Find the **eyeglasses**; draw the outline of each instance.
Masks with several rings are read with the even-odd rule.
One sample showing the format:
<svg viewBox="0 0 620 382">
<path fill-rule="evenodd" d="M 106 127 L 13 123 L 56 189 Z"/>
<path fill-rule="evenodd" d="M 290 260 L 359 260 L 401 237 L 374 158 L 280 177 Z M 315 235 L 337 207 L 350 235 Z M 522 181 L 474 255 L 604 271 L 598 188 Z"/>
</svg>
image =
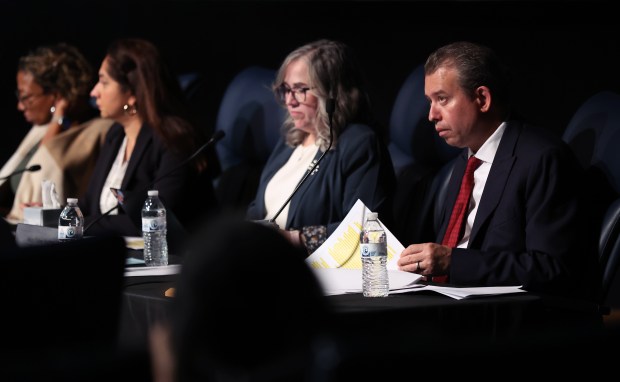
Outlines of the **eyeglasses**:
<svg viewBox="0 0 620 382">
<path fill-rule="evenodd" d="M 18 103 L 22 103 L 24 105 L 30 105 L 37 98 L 45 94 L 45 93 L 22 95 L 19 94 L 19 91 L 15 91 L 15 95 L 17 99 Z"/>
<path fill-rule="evenodd" d="M 306 98 L 306 93 L 310 90 L 315 88 L 313 87 L 299 87 L 291 88 L 285 85 L 280 85 L 276 90 L 276 96 L 279 102 L 286 105 L 287 96 L 290 95 L 298 102 L 305 102 Z"/>
</svg>

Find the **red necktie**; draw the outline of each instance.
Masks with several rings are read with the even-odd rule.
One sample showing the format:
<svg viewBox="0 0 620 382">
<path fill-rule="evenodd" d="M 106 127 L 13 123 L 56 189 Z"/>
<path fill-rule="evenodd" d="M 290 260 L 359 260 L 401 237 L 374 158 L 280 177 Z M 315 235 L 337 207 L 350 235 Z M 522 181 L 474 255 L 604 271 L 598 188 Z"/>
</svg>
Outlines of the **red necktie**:
<svg viewBox="0 0 620 382">
<path fill-rule="evenodd" d="M 464 232 L 464 224 L 468 209 L 470 199 L 474 184 L 474 172 L 482 162 L 481 160 L 473 156 L 468 159 L 467 165 L 460 188 L 450 219 L 442 244 L 451 247 L 456 247 Z M 443 283 L 447 281 L 447 275 L 442 276 L 434 276 L 431 281 Z"/>
</svg>

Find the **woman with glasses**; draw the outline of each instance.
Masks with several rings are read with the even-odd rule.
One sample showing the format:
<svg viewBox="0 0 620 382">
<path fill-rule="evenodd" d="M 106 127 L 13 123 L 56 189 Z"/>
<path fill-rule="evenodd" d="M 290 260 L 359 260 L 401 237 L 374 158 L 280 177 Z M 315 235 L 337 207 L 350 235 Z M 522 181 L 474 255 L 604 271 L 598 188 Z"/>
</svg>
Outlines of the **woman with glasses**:
<svg viewBox="0 0 620 382">
<path fill-rule="evenodd" d="M 319 40 L 300 47 L 288 55 L 279 69 L 273 87 L 276 97 L 288 111 L 288 117 L 282 128 L 283 134 L 263 169 L 256 197 L 248 208 L 248 218 L 274 221 L 294 244 L 305 247 L 309 254 L 316 250 L 337 227 L 359 198 L 371 211 L 376 211 L 384 223 L 391 220 L 390 204 L 395 182 L 391 159 L 382 138 L 374 129 L 369 98 L 364 87 L 361 71 L 349 47 L 339 41 Z M 299 184 L 290 201 L 287 200 Z"/>
<path fill-rule="evenodd" d="M 2 214 L 15 221 L 20 221 L 23 217 L 23 206 L 38 206 L 42 205 L 41 181 L 45 179 L 54 182 L 56 193 L 61 204 L 68 197 L 77 196 L 84 191 L 103 137 L 112 122 L 94 118 L 95 110 L 89 105 L 89 90 L 93 83 L 93 70 L 90 64 L 76 47 L 63 43 L 39 47 L 20 58 L 18 62 L 16 79 L 17 83 L 17 107 L 32 126 L 15 152 L 0 171 L 0 178 L 9 177 L 5 180 L 0 180 L 0 206 Z M 38 172 L 25 172 L 10 176 L 14 172 L 22 170 L 36 164 L 42 166 Z"/>
</svg>

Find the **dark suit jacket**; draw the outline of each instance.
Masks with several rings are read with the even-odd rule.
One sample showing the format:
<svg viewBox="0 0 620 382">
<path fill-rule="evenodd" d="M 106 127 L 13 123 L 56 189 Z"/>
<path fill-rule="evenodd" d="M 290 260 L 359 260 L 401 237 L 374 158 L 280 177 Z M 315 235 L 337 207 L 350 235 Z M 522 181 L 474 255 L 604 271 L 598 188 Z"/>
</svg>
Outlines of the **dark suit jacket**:
<svg viewBox="0 0 620 382">
<path fill-rule="evenodd" d="M 334 231 L 359 198 L 372 211 L 379 212 L 379 218 L 388 226 L 391 222 L 391 200 L 395 185 L 395 177 L 391 159 L 385 145 L 372 129 L 366 125 L 354 124 L 348 126 L 343 132 L 334 148 L 329 151 L 319 164 L 318 170 L 308 178 L 291 200 L 287 222 L 285 229 L 299 229 L 306 226 L 321 225 L 327 226 L 328 235 Z M 269 158 L 262 173 L 256 197 L 248 209 L 248 218 L 257 220 L 265 218 L 266 212 L 264 202 L 265 190 L 268 182 L 279 169 L 286 163 L 294 149 L 289 147 L 280 139 Z M 315 159 L 321 155 L 320 149 Z"/>
<path fill-rule="evenodd" d="M 582 182 L 582 173 L 571 150 L 559 138 L 544 130 L 514 121 L 509 121 L 499 146 L 482 195 L 467 249 L 453 249 L 449 275 L 451 283 L 461 285 L 495 286 L 500 285 L 523 285 L 526 290 L 576 295 L 592 296 L 591 289 L 599 284 L 595 281 L 597 257 L 582 214 L 579 186 Z M 467 148 L 457 159 L 448 187 L 442 225 L 438 234 L 438 243 L 443 238 L 458 191 L 467 161 Z"/>
<path fill-rule="evenodd" d="M 140 131 L 124 177 L 121 185 L 125 198 L 124 206 L 119 209 L 119 214 L 106 216 L 93 225 L 86 234 L 95 235 L 106 233 L 129 236 L 141 236 L 141 209 L 149 189 L 159 189 L 159 196 L 167 210 L 169 236 L 175 216 L 183 227 L 190 231 L 214 209 L 216 205 L 210 177 L 205 172 L 198 174 L 187 164 L 160 179 L 152 186 L 152 182 L 180 165 L 192 152 L 181 158 L 171 152 L 149 126 L 143 125 Z M 86 225 L 103 213 L 99 208 L 100 193 L 125 135 L 123 127 L 115 123 L 107 134 L 103 150 L 97 161 L 84 201 L 79 204 L 86 218 Z"/>
</svg>

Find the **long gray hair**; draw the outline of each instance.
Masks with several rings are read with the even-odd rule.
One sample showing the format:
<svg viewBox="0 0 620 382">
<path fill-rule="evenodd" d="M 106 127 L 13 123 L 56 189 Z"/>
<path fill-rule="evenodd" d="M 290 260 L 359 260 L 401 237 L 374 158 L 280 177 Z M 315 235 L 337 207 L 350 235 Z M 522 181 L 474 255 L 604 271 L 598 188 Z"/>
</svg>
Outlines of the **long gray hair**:
<svg viewBox="0 0 620 382">
<path fill-rule="evenodd" d="M 276 79 L 272 87 L 275 93 L 283 83 L 287 68 L 292 63 L 298 60 L 304 60 L 308 66 L 309 78 L 309 86 L 313 88 L 313 93 L 318 97 L 319 105 L 317 112 L 317 119 L 319 123 L 317 130 L 317 141 L 323 151 L 327 149 L 330 137 L 328 116 L 325 107 L 327 99 L 331 98 L 335 99 L 335 110 L 333 114 L 333 147 L 335 147 L 339 136 L 344 128 L 350 123 L 363 123 L 370 124 L 372 120 L 369 97 L 365 89 L 363 77 L 358 63 L 351 49 L 343 43 L 336 41 L 321 39 L 297 48 L 286 57 L 277 73 Z M 287 144 L 294 147 L 300 144 L 308 134 L 298 129 L 294 129 L 294 120 L 289 116 L 284 123 L 282 129 Z"/>
</svg>

